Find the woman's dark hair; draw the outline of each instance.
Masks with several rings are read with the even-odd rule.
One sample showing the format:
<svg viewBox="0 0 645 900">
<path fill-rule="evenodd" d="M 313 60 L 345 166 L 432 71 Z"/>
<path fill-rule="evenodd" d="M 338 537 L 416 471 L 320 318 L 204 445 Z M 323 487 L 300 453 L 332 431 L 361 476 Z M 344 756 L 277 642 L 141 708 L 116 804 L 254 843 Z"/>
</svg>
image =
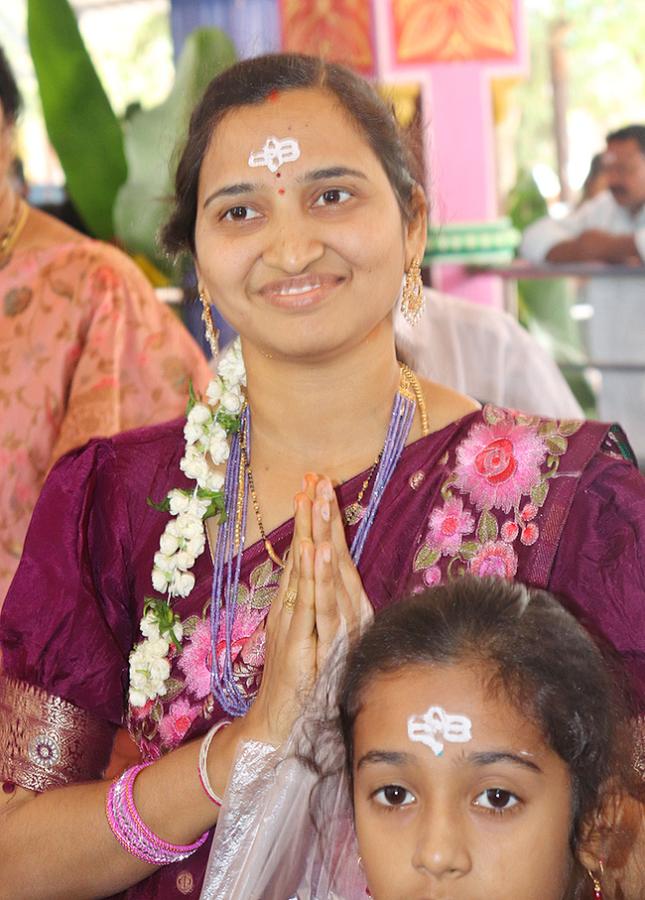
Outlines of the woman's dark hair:
<svg viewBox="0 0 645 900">
<path fill-rule="evenodd" d="M 22 99 L 16 82 L 3 49 L 0 46 L 0 100 L 5 118 L 12 125 L 17 119 L 22 107 Z"/>
<path fill-rule="evenodd" d="M 174 209 L 161 234 L 163 246 L 171 254 L 195 250 L 194 231 L 196 218 L 198 181 L 202 163 L 214 130 L 228 112 L 240 107 L 260 103 L 275 91 L 314 88 L 324 89 L 332 94 L 367 140 L 383 167 L 397 199 L 403 218 L 408 220 L 412 217 L 414 188 L 418 181 L 415 161 L 408 149 L 393 115 L 369 83 L 344 66 L 301 54 L 268 54 L 236 63 L 212 80 L 191 117 L 187 139 L 176 170 Z"/>
<path fill-rule="evenodd" d="M 402 602 L 381 613 L 348 653 L 339 688 L 340 725 L 345 746 L 347 772 L 351 782 L 353 765 L 353 731 L 365 690 L 374 678 L 412 665 L 447 665 L 462 662 L 481 664 L 490 672 L 488 683 L 492 691 L 502 691 L 522 714 L 531 717 L 551 747 L 569 767 L 572 783 L 572 848 L 577 844 L 584 819 L 598 807 L 609 778 L 616 777 L 627 787 L 632 784 L 628 710 L 623 690 L 611 664 L 581 625 L 549 594 L 509 581 L 463 577 Z"/>
</svg>

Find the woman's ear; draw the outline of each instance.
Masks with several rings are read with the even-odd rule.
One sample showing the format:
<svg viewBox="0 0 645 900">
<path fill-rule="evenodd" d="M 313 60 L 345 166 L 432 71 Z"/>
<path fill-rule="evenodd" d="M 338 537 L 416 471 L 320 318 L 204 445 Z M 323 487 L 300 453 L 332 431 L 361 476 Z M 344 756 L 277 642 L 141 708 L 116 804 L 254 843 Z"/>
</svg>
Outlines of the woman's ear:
<svg viewBox="0 0 645 900">
<path fill-rule="evenodd" d="M 416 257 L 421 265 L 424 256 L 427 240 L 427 202 L 425 194 L 420 185 L 416 184 L 413 189 L 411 204 L 412 215 L 406 225 L 405 234 L 406 249 L 405 256 L 405 266 L 406 272 Z"/>
</svg>

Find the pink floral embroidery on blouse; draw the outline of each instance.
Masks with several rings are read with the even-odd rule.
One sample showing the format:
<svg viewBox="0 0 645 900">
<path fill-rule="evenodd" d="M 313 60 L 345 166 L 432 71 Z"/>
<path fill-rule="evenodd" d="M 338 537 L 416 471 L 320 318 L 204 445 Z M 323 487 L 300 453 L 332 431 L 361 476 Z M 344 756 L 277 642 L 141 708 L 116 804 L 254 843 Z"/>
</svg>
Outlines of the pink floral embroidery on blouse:
<svg viewBox="0 0 645 900">
<path fill-rule="evenodd" d="M 529 494 L 541 479 L 540 467 L 544 461 L 547 452 L 544 440 L 533 427 L 504 419 L 492 425 L 481 423 L 473 427 L 468 437 L 458 448 L 455 487 L 469 494 L 477 509 L 498 508 L 507 513 L 518 503 L 522 495 Z"/>
<path fill-rule="evenodd" d="M 202 699 L 208 695 L 210 688 L 211 658 L 211 646 L 210 619 L 199 621 L 189 641 L 185 642 L 183 650 L 179 658 L 178 666 L 184 674 L 187 687 L 197 699 Z"/>
<path fill-rule="evenodd" d="M 426 537 L 414 554 L 413 571 L 420 574 L 422 585 L 432 586 L 441 582 L 443 578 L 470 573 L 481 576 L 514 577 L 519 568 L 516 542 L 527 547 L 536 543 L 540 536 L 540 525 L 551 479 L 557 474 L 561 458 L 567 451 L 569 437 L 581 427 L 581 422 L 542 419 L 488 405 L 482 411 L 482 421 L 474 424 L 456 449 L 453 464 L 448 456 L 440 463 L 448 468 L 440 493 L 442 504 L 430 512 Z"/>
<path fill-rule="evenodd" d="M 201 706 L 192 706 L 187 698 L 180 698 L 173 702 L 159 724 L 159 732 L 163 743 L 168 746 L 176 746 L 181 743 L 193 722 L 201 712 Z"/>
<path fill-rule="evenodd" d="M 510 579 L 514 577 L 517 571 L 518 562 L 517 555 L 509 544 L 497 541 L 487 541 L 469 562 L 469 568 L 472 574 L 483 577 L 488 576 L 495 576 Z"/>
<path fill-rule="evenodd" d="M 435 547 L 445 555 L 454 555 L 458 550 L 462 542 L 462 536 L 473 532 L 475 525 L 475 518 L 463 508 L 463 500 L 459 498 L 453 498 L 446 501 L 443 507 L 433 510 L 429 520 L 429 529 L 426 541 L 428 545 Z"/>
</svg>

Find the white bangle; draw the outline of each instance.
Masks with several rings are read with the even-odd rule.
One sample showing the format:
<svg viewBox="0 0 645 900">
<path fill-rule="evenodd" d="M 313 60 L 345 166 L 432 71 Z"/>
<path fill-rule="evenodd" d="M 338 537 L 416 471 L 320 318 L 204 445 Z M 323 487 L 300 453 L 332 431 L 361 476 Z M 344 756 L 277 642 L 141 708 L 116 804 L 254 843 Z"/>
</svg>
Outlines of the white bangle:
<svg viewBox="0 0 645 900">
<path fill-rule="evenodd" d="M 221 808 L 223 801 L 213 789 L 208 776 L 207 765 L 208 755 L 211 743 L 213 738 L 220 729 L 231 724 L 231 721 L 227 719 L 222 719 L 209 730 L 203 739 L 200 747 L 198 768 L 199 780 L 204 791 L 211 801 Z"/>
</svg>

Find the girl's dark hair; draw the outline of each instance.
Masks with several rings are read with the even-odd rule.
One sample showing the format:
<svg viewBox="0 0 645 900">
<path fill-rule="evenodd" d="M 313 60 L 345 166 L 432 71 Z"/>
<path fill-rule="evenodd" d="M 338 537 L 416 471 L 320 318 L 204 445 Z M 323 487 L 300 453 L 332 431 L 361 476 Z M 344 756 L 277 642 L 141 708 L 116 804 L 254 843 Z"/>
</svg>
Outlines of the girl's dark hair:
<svg viewBox="0 0 645 900">
<path fill-rule="evenodd" d="M 17 119 L 22 107 L 22 99 L 16 82 L 3 49 L 0 46 L 0 101 L 6 120 L 12 125 Z"/>
<path fill-rule="evenodd" d="M 408 149 L 393 115 L 370 84 L 346 67 L 302 54 L 268 54 L 236 63 L 212 80 L 191 117 L 187 139 L 176 170 L 174 209 L 161 234 L 162 243 L 167 252 L 174 255 L 186 250 L 195 252 L 194 231 L 196 218 L 198 181 L 202 163 L 214 130 L 228 112 L 240 107 L 260 103 L 275 91 L 314 88 L 324 89 L 332 94 L 367 140 L 383 167 L 396 197 L 404 219 L 409 220 L 413 214 L 413 192 L 418 181 L 415 161 Z"/>
<path fill-rule="evenodd" d="M 463 577 L 390 607 L 379 615 L 350 651 L 341 678 L 339 694 L 340 725 L 346 750 L 346 767 L 351 782 L 353 766 L 353 731 L 365 689 L 375 677 L 413 665 L 448 665 L 461 662 L 480 664 L 490 671 L 490 689 L 503 691 L 519 711 L 533 720 L 549 744 L 569 767 L 572 783 L 573 818 L 572 849 L 576 847 L 585 818 L 600 806 L 604 788 L 613 776 L 628 789 L 636 783 L 631 767 L 628 706 L 612 665 L 580 624 L 549 594 L 509 581 Z"/>
</svg>

